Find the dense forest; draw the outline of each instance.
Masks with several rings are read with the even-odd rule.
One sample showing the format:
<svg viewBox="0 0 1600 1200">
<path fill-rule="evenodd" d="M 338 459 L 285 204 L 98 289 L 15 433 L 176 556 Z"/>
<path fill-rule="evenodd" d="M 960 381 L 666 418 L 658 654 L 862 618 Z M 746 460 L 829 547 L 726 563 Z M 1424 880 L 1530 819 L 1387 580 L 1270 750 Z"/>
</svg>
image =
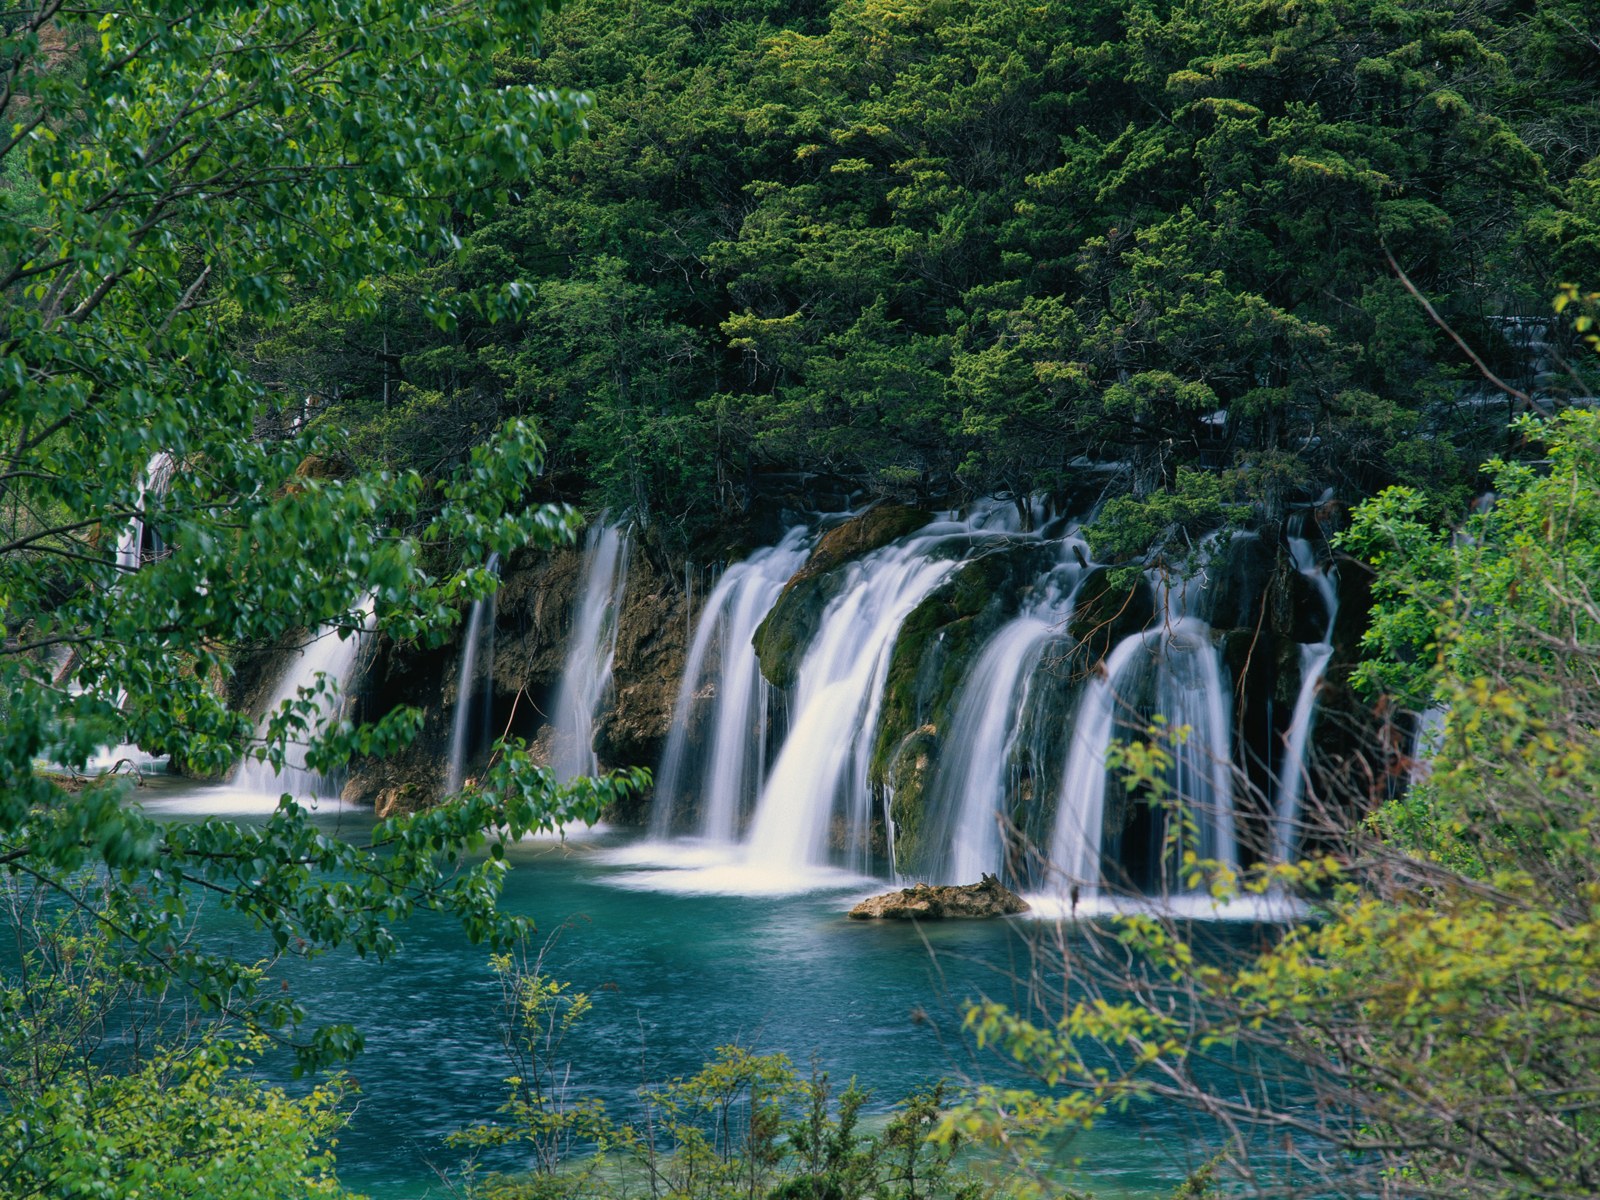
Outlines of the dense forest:
<svg viewBox="0 0 1600 1200">
<path fill-rule="evenodd" d="M 154 0 L 103 10 L 39 0 L 0 12 L 0 1193 L 17 1198 L 342 1197 L 334 1159 L 363 1033 L 308 1009 L 295 970 L 323 956 L 391 961 L 413 915 L 492 952 L 512 1063 L 504 1104 L 455 1139 L 478 1149 L 522 1148 L 521 1172 L 447 1181 L 480 1200 L 587 1195 L 810 1200 L 1059 1195 L 1098 1183 L 1071 1138 L 1139 1105 L 1198 1114 L 1215 1155 L 1176 1194 L 1575 1199 L 1600 1195 L 1600 744 L 1600 421 L 1600 9 L 1581 0 L 1279 0 L 699 2 L 433 5 L 415 0 L 290 0 L 270 6 Z M 390 678 L 437 676 L 501 581 L 491 565 L 563 561 L 586 520 L 597 544 L 626 521 L 687 657 L 695 563 L 757 561 L 797 495 L 816 513 L 878 513 L 877 550 L 977 501 L 1013 508 L 1012 543 L 1044 516 L 1085 516 L 1074 577 L 1137 581 L 1222 531 L 1251 537 L 1291 601 L 1327 584 L 1326 620 L 1288 613 L 1249 785 L 1271 774 L 1296 692 L 1316 701 L 1308 648 L 1339 654 L 1372 769 L 1312 838 L 1228 857 L 1170 784 L 1191 730 L 1155 712 L 1114 727 L 1096 763 L 1154 832 L 1149 877 L 1193 899 L 1293 911 L 1238 938 L 1148 909 L 1079 920 L 1077 885 L 1012 1002 L 968 1005 L 953 1036 L 1005 1062 L 1009 1083 L 918 1092 L 874 1125 L 863 1091 L 735 1046 L 654 1091 L 644 1133 L 591 1099 L 553 1104 L 554 1050 L 592 1004 L 526 954 L 535 923 L 496 904 L 523 838 L 633 810 L 652 784 L 640 766 L 572 778 L 512 738 L 449 798 L 333 830 L 289 796 L 248 820 L 152 816 L 122 767 L 140 746 L 192 781 L 303 756 L 308 771 L 401 759 L 444 720 L 407 699 L 337 710 L 326 674 L 258 714 L 240 699 L 275 654 L 379 634 Z M 1035 545 L 941 574 L 914 598 L 917 658 L 881 653 L 896 682 L 955 669 L 947 631 L 1017 619 Z M 872 763 L 871 837 L 919 812 L 893 766 L 939 734 L 906 687 L 889 693 Z M 766 598 L 831 603 L 860 527 L 842 525 Z M 1109 696 L 1112 619 L 1073 650 L 1082 695 Z M 743 644 L 775 690 L 789 685 L 770 625 Z M 1185 611 L 1184 653 L 1231 664 Z M 1291 516 L 1311 556 L 1286 556 Z M 1266 591 L 1237 607 L 1261 628 Z"/>
<path fill-rule="evenodd" d="M 425 273 L 383 282 L 374 312 L 349 320 L 312 301 L 275 335 L 251 343 L 266 380 L 356 429 L 362 459 L 438 472 L 509 414 L 534 416 L 550 445 L 549 481 L 563 497 L 638 514 L 664 546 L 680 551 L 747 506 L 768 473 L 806 471 L 921 504 L 1064 490 L 1083 461 L 1124 463 L 1123 490 L 1141 502 L 1098 533 L 1108 556 L 1134 558 L 1174 529 L 1212 526 L 1239 501 L 1269 522 L 1328 488 L 1348 503 L 1397 481 L 1426 483 L 1440 516 L 1462 512 L 1521 401 L 1489 385 L 1483 371 L 1554 400 L 1590 387 L 1561 373 L 1536 379 L 1528 343 L 1547 319 L 1557 284 L 1598 277 L 1594 19 L 1579 4 L 1175 4 L 635 5 L 623 22 L 608 4 L 573 4 L 549 24 L 540 56 L 498 61 L 502 79 L 586 88 L 596 98 L 586 137 L 461 231 L 463 250 Z M 515 325 L 465 320 L 442 335 L 425 319 L 421 298 L 528 282 L 533 294 Z"/>
</svg>

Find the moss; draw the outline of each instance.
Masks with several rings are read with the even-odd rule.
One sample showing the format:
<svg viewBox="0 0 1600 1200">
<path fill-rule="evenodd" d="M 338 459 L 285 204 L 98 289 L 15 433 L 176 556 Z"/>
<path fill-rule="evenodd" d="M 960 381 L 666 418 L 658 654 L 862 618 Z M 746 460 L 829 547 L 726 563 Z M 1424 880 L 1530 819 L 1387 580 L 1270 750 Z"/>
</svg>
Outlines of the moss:
<svg viewBox="0 0 1600 1200">
<path fill-rule="evenodd" d="M 874 786 L 883 786 L 892 751 L 909 731 L 925 723 L 942 730 L 956 691 L 982 641 L 1015 611 L 1021 599 L 1017 576 L 1034 565 L 1033 547 L 1022 547 L 1023 554 L 994 553 L 967 563 L 912 611 L 901 628 L 889 665 L 869 776 Z"/>
<path fill-rule="evenodd" d="M 904 870 L 918 870 L 922 857 L 920 842 L 930 764 L 936 765 L 941 733 L 947 727 L 960 685 L 990 637 L 1018 611 L 1048 561 L 1036 542 L 1000 546 L 963 566 L 913 610 L 902 627 L 890 660 L 868 777 L 875 788 L 892 787 L 898 856 Z"/>
<path fill-rule="evenodd" d="M 795 682 L 800 662 L 820 623 L 821 617 L 828 604 L 839 592 L 843 583 L 842 573 L 835 572 L 803 579 L 798 577 L 790 582 L 755 632 L 752 641 L 764 678 L 775 687 L 788 688 Z"/>
<path fill-rule="evenodd" d="M 922 726 L 906 735 L 894 748 L 888 759 L 887 782 L 892 789 L 891 815 L 895 823 L 897 865 L 902 873 L 917 873 L 923 866 L 923 842 L 926 807 L 922 802 L 931 767 L 937 756 L 938 736 L 933 726 Z"/>
</svg>

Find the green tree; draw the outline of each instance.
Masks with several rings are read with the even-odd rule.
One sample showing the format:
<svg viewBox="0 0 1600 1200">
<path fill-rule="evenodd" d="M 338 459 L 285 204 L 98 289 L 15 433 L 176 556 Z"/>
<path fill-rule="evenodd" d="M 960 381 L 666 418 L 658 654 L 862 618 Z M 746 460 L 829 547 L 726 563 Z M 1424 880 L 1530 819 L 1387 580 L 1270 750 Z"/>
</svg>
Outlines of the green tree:
<svg viewBox="0 0 1600 1200">
<path fill-rule="evenodd" d="M 102 1195 L 204 1196 L 207 1200 L 284 1200 L 343 1196 L 334 1176 L 332 1145 L 345 1117 L 340 1110 L 350 1085 L 337 1075 L 298 1099 L 248 1078 L 267 1041 L 217 1021 L 199 1025 L 177 986 L 150 992 L 123 974 L 107 933 L 80 909 L 52 918 L 48 906 L 24 902 L 30 889 L 7 880 L 0 889 L 7 924 L 24 950 L 0 983 L 0 1180 L 13 1200 Z M 92 883 L 76 897 L 92 908 Z"/>
<path fill-rule="evenodd" d="M 311 741 L 307 762 L 319 769 L 397 745 L 417 728 L 415 711 L 319 731 L 310 694 L 284 703 L 265 736 L 223 700 L 234 650 L 281 643 L 332 622 L 352 633 L 372 612 L 388 637 L 429 641 L 446 637 L 464 601 L 493 587 L 485 556 L 569 537 L 569 514 L 525 504 L 544 449 L 530 425 L 513 421 L 444 472 L 348 476 L 333 432 L 315 429 L 316 400 L 259 386 L 230 348 L 229 329 L 242 318 L 268 323 L 313 289 L 333 311 L 371 311 L 377 277 L 453 254 L 460 224 L 582 128 L 582 97 L 499 81 L 492 57 L 539 34 L 539 4 L 447 5 L 310 0 L 272 6 L 170 2 L 75 8 L 49 0 L 12 9 L 1 26 L 0 141 L 0 525 L 0 866 L 23 887 L 91 904 L 121 980 L 153 991 L 174 986 L 254 1039 L 292 1040 L 307 1068 L 358 1049 L 360 1036 L 344 1026 L 302 1031 L 302 1009 L 247 965 L 195 938 L 195 893 L 209 893 L 262 928 L 263 952 L 313 954 L 339 944 L 382 957 L 397 944 L 390 926 L 420 905 L 458 913 L 470 937 L 500 940 L 513 929 L 493 908 L 506 838 L 588 815 L 637 778 L 559 788 L 513 747 L 477 793 L 414 819 L 379 823 L 364 847 L 326 837 L 288 800 L 264 825 L 159 824 L 140 812 L 116 780 L 73 788 L 39 763 L 79 771 L 99 747 L 133 741 L 204 773 L 223 770 L 245 753 L 279 760 L 288 741 Z M 441 326 L 511 314 L 522 289 L 508 282 L 420 305 Z M 231 1051 L 221 1046 L 175 1083 L 172 1098 L 216 1086 Z M 120 542 L 136 521 L 158 534 L 165 551 L 149 562 Z M 146 486 L 157 454 L 171 464 L 169 487 Z M 58 1095 L 64 1128 L 92 1116 Z M 131 1094 L 147 1094 L 159 1080 L 129 1076 Z M 87 872 L 99 881 L 85 899 L 75 885 Z"/>
</svg>

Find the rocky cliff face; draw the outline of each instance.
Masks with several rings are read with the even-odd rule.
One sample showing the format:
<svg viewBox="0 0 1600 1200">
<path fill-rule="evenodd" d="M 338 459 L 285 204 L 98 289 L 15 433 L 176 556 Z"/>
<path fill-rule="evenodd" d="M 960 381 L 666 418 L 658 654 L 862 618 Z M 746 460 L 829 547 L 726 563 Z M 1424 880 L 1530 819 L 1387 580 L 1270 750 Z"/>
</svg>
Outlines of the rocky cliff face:
<svg viewBox="0 0 1600 1200">
<path fill-rule="evenodd" d="M 679 679 L 684 667 L 691 618 L 682 579 L 662 570 L 643 550 L 633 548 L 618 628 L 611 697 L 596 721 L 594 747 L 603 768 L 657 765 L 670 723 Z M 564 666 L 568 638 L 582 583 L 582 553 L 575 548 L 514 557 L 504 572 L 495 608 L 490 725 L 494 739 L 504 734 L 525 739 L 548 761 L 549 739 L 546 717 Z M 382 710 L 405 702 L 421 709 L 425 718 L 418 740 L 402 755 L 355 764 L 345 798 L 374 804 L 381 811 L 411 810 L 441 796 L 452 716 L 459 689 L 460 647 L 433 652 L 402 651 L 385 646 L 367 686 L 369 694 L 383 696 Z"/>
</svg>

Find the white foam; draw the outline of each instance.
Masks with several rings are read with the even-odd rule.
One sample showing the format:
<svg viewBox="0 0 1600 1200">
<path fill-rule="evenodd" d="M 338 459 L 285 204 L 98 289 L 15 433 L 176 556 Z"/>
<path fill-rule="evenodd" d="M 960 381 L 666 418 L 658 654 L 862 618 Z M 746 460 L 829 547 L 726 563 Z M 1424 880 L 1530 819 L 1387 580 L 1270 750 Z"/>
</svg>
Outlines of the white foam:
<svg viewBox="0 0 1600 1200">
<path fill-rule="evenodd" d="M 200 817 L 209 816 L 268 816 L 279 807 L 281 793 L 271 793 L 228 786 L 191 788 L 162 794 L 158 791 L 153 794 L 143 793 L 137 797 L 141 806 L 149 812 Z M 342 813 L 371 811 L 365 806 L 346 802 L 338 798 L 297 798 L 296 803 L 310 813 Z"/>
<path fill-rule="evenodd" d="M 1030 907 L 1025 916 L 1043 920 L 1090 920 L 1107 917 L 1146 915 L 1175 920 L 1289 924 L 1304 920 L 1310 911 L 1304 901 L 1278 890 L 1262 895 L 1243 895 L 1221 900 L 1204 893 L 1187 893 L 1171 896 L 1147 896 L 1083 895 L 1075 905 L 1069 895 L 1053 892 L 1024 894 Z"/>
<path fill-rule="evenodd" d="M 776 869 L 768 863 L 725 862 L 706 866 L 632 871 L 602 877 L 603 882 L 623 889 L 694 895 L 719 895 L 757 897 L 793 895 L 819 891 L 858 890 L 871 882 L 856 873 L 836 869 L 815 867 L 799 870 Z"/>
</svg>

